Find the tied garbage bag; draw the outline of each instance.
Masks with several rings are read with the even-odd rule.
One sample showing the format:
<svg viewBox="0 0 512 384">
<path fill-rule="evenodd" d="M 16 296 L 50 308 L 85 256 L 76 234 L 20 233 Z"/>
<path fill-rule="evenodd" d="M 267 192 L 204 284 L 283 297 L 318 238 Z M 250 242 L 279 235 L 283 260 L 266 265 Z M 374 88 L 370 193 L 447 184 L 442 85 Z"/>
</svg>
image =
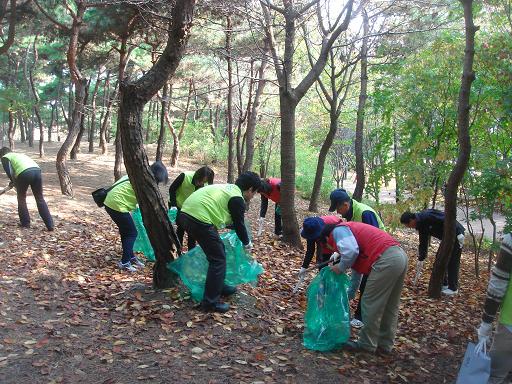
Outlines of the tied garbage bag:
<svg viewBox="0 0 512 384">
<path fill-rule="evenodd" d="M 135 252 L 139 252 L 143 253 L 147 260 L 153 262 L 156 260 L 154 252 L 151 245 L 145 228 L 143 224 L 140 208 L 137 207 L 132 213 L 132 217 L 134 221 L 138 234 L 133 249 Z M 173 207 L 173 209 L 168 209 L 168 217 L 173 224 L 176 221 L 177 209 Z"/>
<path fill-rule="evenodd" d="M 226 253 L 226 272 L 225 283 L 229 285 L 234 286 L 244 283 L 256 283 L 259 274 L 263 273 L 263 267 L 246 253 L 241 242 L 234 231 L 221 234 L 220 237 L 224 244 Z M 168 268 L 172 271 L 178 274 L 183 282 L 189 289 L 193 300 L 198 301 L 202 300 L 204 292 L 204 288 L 208 266 L 208 262 L 205 254 L 199 245 L 168 264 Z"/>
<path fill-rule="evenodd" d="M 339 347 L 345 343 L 349 339 L 350 333 L 350 322 L 349 302 L 347 294 L 347 289 L 350 285 L 349 278 L 344 274 L 336 274 L 329 268 L 323 268 L 320 272 L 313 280 L 307 290 L 307 307 L 304 320 L 305 324 L 303 339 L 303 343 L 306 348 L 319 351 L 328 351 Z"/>
</svg>

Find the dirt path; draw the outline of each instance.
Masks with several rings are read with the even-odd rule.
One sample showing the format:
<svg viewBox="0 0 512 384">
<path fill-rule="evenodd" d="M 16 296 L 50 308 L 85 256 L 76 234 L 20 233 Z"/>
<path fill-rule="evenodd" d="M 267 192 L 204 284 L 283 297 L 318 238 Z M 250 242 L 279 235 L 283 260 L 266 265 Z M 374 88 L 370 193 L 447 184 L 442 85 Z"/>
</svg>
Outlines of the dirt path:
<svg viewBox="0 0 512 384">
<path fill-rule="evenodd" d="M 383 357 L 343 352 L 319 353 L 304 349 L 302 345 L 303 315 L 306 306 L 304 292 L 296 296 L 291 294 L 303 253 L 288 248 L 272 237 L 269 223 L 264 237 L 255 240 L 254 255 L 266 268 L 256 287 L 244 285 L 232 300 L 233 310 L 224 315 L 200 313 L 182 290 L 154 291 L 151 287 L 151 266 L 135 274 L 122 274 L 114 267 L 120 256 L 120 243 L 117 231 L 107 214 L 95 206 L 90 196 L 92 189 L 110 184 L 113 166 L 112 156 L 80 154 L 78 160 L 69 162 L 76 195 L 74 199 L 62 197 L 54 169 L 55 144 L 47 148 L 48 157 L 38 161 L 44 172 L 45 193 L 51 210 L 56 219 L 56 230 L 51 233 L 45 231 L 32 198 L 28 198 L 33 224 L 29 231 L 17 227 L 16 200 L 14 191 L 0 197 L 0 231 L 5 243 L 0 252 L 0 383 L 7 383 L 227 383 L 447 383 L 453 381 L 469 337 L 473 339 L 487 280 L 486 274 L 475 282 L 470 255 L 463 255 L 461 295 L 436 301 L 425 298 L 429 274 L 424 275 L 418 288 L 410 287 L 415 268 L 410 266 L 403 294 L 396 350 L 392 356 Z M 416 253 L 417 237 L 400 231 L 397 235 L 412 260 Z M 250 208 L 249 219 L 255 223 L 259 204 L 257 200 Z M 306 215 L 306 202 L 298 201 L 299 217 Z M 179 171 L 196 168 L 197 164 L 184 161 Z M 7 184 L 6 176 L 1 174 L 0 185 Z M 20 144 L 18 150 L 35 154 Z M 171 170 L 171 177 L 178 175 L 178 170 Z M 220 171 L 217 182 L 225 178 Z"/>
</svg>

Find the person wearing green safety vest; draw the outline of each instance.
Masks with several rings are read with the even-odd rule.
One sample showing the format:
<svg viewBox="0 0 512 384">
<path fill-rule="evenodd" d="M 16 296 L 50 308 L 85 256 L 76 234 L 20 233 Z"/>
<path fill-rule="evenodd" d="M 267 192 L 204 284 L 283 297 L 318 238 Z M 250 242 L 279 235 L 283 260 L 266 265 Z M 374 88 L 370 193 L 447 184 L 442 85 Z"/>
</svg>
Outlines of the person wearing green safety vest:
<svg viewBox="0 0 512 384">
<path fill-rule="evenodd" d="M 28 156 L 24 154 L 12 152 L 10 148 L 4 147 L 0 149 L 0 156 L 3 168 L 10 180 L 9 188 L 13 186 L 17 189 L 18 213 L 21 227 L 30 228 L 30 217 L 26 201 L 26 195 L 29 185 L 34 196 L 39 214 L 43 221 L 48 231 L 53 231 L 54 227 L 54 222 L 43 195 L 43 188 L 41 170 L 37 163 Z"/>
<path fill-rule="evenodd" d="M 509 232 L 504 235 L 501 245 L 500 251 L 495 265 L 492 270 L 488 285 L 486 300 L 485 301 L 481 324 L 477 332 L 479 341 L 485 340 L 485 342 L 489 342 L 492 334 L 492 324 L 496 317 L 498 310 L 500 310 L 499 320 L 498 323 L 489 355 L 491 359 L 491 368 L 490 377 L 488 383 L 495 384 L 508 383 L 507 376 L 512 373 L 512 260 L 512 234 Z"/>
<path fill-rule="evenodd" d="M 169 208 L 176 207 L 179 213 L 186 199 L 196 190 L 204 186 L 213 184 L 215 173 L 209 166 L 203 166 L 194 172 L 192 171 L 187 171 L 180 174 L 169 187 Z M 177 224 L 177 235 L 181 245 L 183 243 L 184 233 L 185 231 L 181 225 Z M 188 240 L 188 250 L 192 249 L 196 244 L 195 239 L 189 234 L 187 234 Z"/>
<path fill-rule="evenodd" d="M 177 218 L 177 222 L 189 233 L 195 238 L 205 253 L 209 264 L 205 284 L 204 295 L 200 307 L 204 311 L 225 312 L 229 311 L 229 304 L 220 301 L 221 296 L 228 296 L 236 293 L 236 287 L 230 286 L 224 283 L 226 272 L 226 257 L 224 245 L 217 231 L 231 224 L 234 228 L 236 233 L 246 250 L 250 250 L 252 246 L 244 221 L 246 202 L 250 201 L 261 188 L 261 180 L 257 173 L 251 172 L 244 172 L 237 179 L 234 184 L 217 184 L 206 186 L 192 193 L 183 204 L 180 214 Z"/>
<path fill-rule="evenodd" d="M 120 269 L 132 272 L 137 271 L 136 267 L 144 267 L 144 264 L 134 255 L 133 248 L 138 233 L 130 213 L 137 205 L 137 199 L 130 181 L 127 176 L 122 176 L 110 189 L 105 199 L 104 204 L 106 211 L 118 227 L 121 239 L 123 254 L 121 260 L 118 265 Z M 161 161 L 157 161 L 151 165 L 150 169 L 154 176 L 158 184 L 167 182 L 168 176 L 167 169 Z"/>
<path fill-rule="evenodd" d="M 371 225 L 382 230 L 386 229 L 380 217 L 374 209 L 367 205 L 352 199 L 344 189 L 337 189 L 331 192 L 330 197 L 331 204 L 329 210 L 331 212 L 335 211 L 348 221 L 359 222 Z M 359 288 L 360 293 L 356 311 L 354 317 L 351 321 L 351 325 L 355 328 L 361 328 L 364 323 L 362 317 L 362 309 L 361 298 L 362 298 L 368 277 L 368 275 L 363 275 Z M 354 291 L 352 288 L 349 292 L 349 297 L 354 298 L 356 293 L 357 287 L 351 287 L 356 289 Z"/>
</svg>

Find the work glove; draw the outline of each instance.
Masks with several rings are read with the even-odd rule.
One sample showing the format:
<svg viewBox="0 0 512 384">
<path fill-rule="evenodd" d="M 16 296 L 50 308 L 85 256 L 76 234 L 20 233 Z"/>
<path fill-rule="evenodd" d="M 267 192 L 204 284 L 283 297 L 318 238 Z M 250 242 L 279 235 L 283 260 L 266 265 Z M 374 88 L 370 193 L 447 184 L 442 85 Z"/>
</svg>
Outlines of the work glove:
<svg viewBox="0 0 512 384">
<path fill-rule="evenodd" d="M 418 260 L 416 266 L 416 274 L 413 283 L 414 286 L 416 286 L 421 275 L 424 264 L 424 261 L 422 261 Z"/>
<path fill-rule="evenodd" d="M 492 334 L 492 325 L 493 324 L 482 321 L 479 328 L 478 327 L 477 332 L 479 342 L 483 341 L 484 339 L 486 343 L 489 341 Z"/>
<path fill-rule="evenodd" d="M 331 256 L 329 260 L 330 262 L 335 263 L 339 261 L 340 259 L 340 254 L 338 252 L 334 252 Z"/>
<path fill-rule="evenodd" d="M 461 234 L 457 235 L 457 239 L 461 250 L 463 248 L 465 236 L 464 234 Z"/>
<path fill-rule="evenodd" d="M 257 236 L 261 236 L 262 232 L 263 232 L 264 222 L 265 219 L 263 217 L 259 217 L 261 218 L 258 218 L 258 227 Z"/>
<path fill-rule="evenodd" d="M 299 279 L 304 279 L 304 278 L 306 274 L 307 269 L 303 267 L 301 267 L 298 274 Z"/>
</svg>

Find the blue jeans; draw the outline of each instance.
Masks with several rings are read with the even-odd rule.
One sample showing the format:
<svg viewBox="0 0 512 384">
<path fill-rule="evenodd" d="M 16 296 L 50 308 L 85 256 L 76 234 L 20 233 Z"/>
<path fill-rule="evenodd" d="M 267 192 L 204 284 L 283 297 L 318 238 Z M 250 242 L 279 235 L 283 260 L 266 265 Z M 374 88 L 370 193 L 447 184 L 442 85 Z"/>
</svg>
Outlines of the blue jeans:
<svg viewBox="0 0 512 384">
<path fill-rule="evenodd" d="M 117 211 L 105 206 L 106 211 L 118 227 L 121 238 L 123 254 L 121 261 L 122 263 L 126 263 L 136 256 L 133 254 L 133 247 L 138 233 L 133 220 L 129 212 L 121 212 Z"/>
<path fill-rule="evenodd" d="M 39 168 L 29 168 L 17 176 L 15 183 L 17 193 L 18 211 L 20 222 L 22 227 L 30 227 L 30 217 L 26 202 L 26 198 L 28 187 L 30 186 L 36 202 L 39 214 L 49 231 L 53 230 L 54 226 L 53 218 L 50 213 L 46 202 L 43 196 L 43 191 L 41 171 Z"/>
</svg>

